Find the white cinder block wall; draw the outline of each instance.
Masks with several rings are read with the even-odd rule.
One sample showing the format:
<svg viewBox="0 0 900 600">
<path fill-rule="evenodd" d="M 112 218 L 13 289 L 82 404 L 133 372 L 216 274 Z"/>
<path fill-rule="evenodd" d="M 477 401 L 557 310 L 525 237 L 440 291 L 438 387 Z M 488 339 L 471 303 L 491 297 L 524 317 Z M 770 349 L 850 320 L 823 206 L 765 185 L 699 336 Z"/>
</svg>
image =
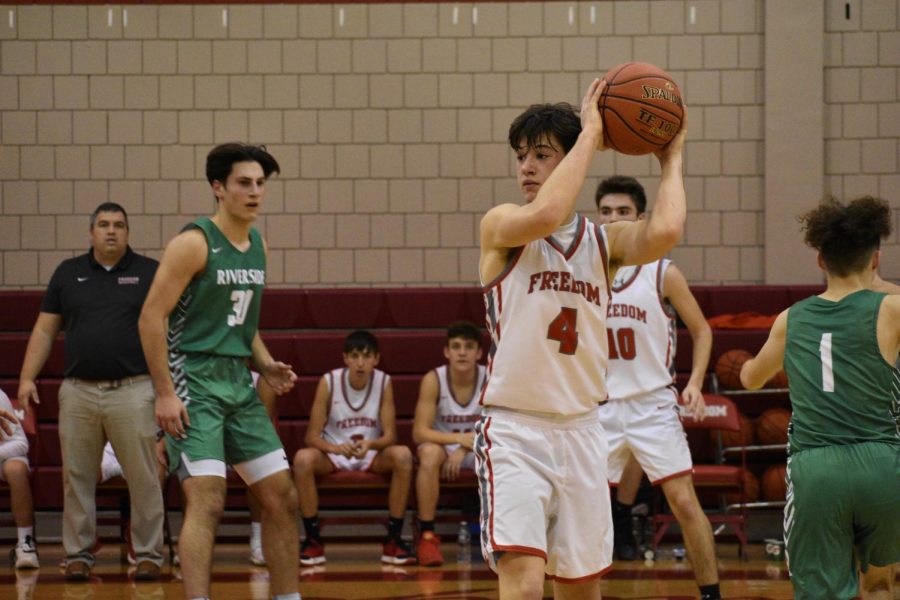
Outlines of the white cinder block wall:
<svg viewBox="0 0 900 600">
<path fill-rule="evenodd" d="M 680 84 L 691 112 L 686 167 L 689 212 L 685 238 L 672 255 L 693 283 L 765 283 L 773 263 L 791 252 L 765 251 L 766 223 L 789 220 L 817 197 L 766 208 L 765 74 L 794 53 L 776 57 L 766 54 L 766 0 L 619 0 L 590 2 L 214 5 L 37 5 L 0 7 L 0 289 L 36 288 L 45 285 L 58 261 L 87 249 L 87 215 L 100 201 L 116 200 L 130 211 L 133 247 L 155 256 L 188 219 L 213 212 L 213 201 L 203 175 L 205 153 L 215 144 L 238 139 L 266 144 L 281 163 L 283 174 L 273 181 L 260 225 L 270 244 L 269 282 L 276 286 L 476 285 L 477 229 L 482 212 L 498 202 L 519 201 L 506 134 L 510 120 L 531 102 L 568 101 L 577 104 L 588 81 L 623 61 L 642 60 L 667 68 Z M 811 39 L 823 45 L 824 125 L 814 141 L 825 148 L 820 173 L 804 173 L 822 181 L 824 192 L 846 197 L 869 193 L 890 199 L 900 228 L 900 177 L 898 173 L 900 32 L 897 0 L 828 0 L 812 10 L 824 10 L 824 30 Z M 655 194 L 656 159 L 604 153 L 598 157 L 578 206 L 591 214 L 593 190 L 601 177 L 615 173 L 637 175 Z M 900 279 L 900 245 L 896 233 L 884 248 L 884 276 Z M 812 263 L 798 280 L 819 280 Z"/>
</svg>

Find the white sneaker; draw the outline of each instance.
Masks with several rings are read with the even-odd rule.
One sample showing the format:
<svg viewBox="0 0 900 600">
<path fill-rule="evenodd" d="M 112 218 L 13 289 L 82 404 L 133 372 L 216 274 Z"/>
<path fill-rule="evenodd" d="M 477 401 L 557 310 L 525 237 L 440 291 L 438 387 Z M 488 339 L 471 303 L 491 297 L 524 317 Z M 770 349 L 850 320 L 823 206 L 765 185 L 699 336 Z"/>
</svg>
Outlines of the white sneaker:
<svg viewBox="0 0 900 600">
<path fill-rule="evenodd" d="M 266 566 L 266 561 L 263 552 L 262 547 L 260 546 L 251 545 L 249 559 L 250 563 L 256 566 Z"/>
<path fill-rule="evenodd" d="M 14 549 L 10 552 L 10 557 L 14 564 L 16 569 L 35 569 L 39 568 L 39 563 L 38 554 L 35 543 L 31 536 L 26 536 L 24 542 L 18 543 Z"/>
</svg>

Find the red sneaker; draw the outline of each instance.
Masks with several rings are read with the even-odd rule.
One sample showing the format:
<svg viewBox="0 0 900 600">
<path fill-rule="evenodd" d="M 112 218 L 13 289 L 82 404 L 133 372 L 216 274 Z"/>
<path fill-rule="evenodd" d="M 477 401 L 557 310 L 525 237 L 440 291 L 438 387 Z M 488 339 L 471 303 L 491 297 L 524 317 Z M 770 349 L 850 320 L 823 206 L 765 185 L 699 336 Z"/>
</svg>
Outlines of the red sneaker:
<svg viewBox="0 0 900 600">
<path fill-rule="evenodd" d="M 381 559 L 382 563 L 398 565 L 413 565 L 417 563 L 416 557 L 409 546 L 401 539 L 399 537 L 392 539 L 388 539 L 383 545 L 383 553 Z"/>
<path fill-rule="evenodd" d="M 324 551 L 324 544 L 319 540 L 307 538 L 302 542 L 300 550 L 300 563 L 305 566 L 313 566 L 323 564 L 326 562 Z"/>
<path fill-rule="evenodd" d="M 423 566 L 439 566 L 443 564 L 444 558 L 440 550 L 440 538 L 431 531 L 424 531 L 421 536 L 417 546 L 417 553 L 419 564 Z"/>
</svg>

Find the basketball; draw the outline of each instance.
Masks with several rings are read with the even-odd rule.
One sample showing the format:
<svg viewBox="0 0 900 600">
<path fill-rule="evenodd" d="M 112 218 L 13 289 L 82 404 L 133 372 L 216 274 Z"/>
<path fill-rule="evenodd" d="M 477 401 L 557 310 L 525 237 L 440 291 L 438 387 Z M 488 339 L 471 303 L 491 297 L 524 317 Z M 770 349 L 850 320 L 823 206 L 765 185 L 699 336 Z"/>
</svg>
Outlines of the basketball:
<svg viewBox="0 0 900 600">
<path fill-rule="evenodd" d="M 738 414 L 741 430 L 739 431 L 733 431 L 721 430 L 723 447 L 732 447 L 753 445 L 754 441 L 754 425 L 752 420 L 742 413 Z M 717 441 L 717 435 L 719 430 L 709 430 L 714 443 Z"/>
<path fill-rule="evenodd" d="M 671 76 L 663 70 L 651 64 L 638 62 L 628 62 L 610 69 L 603 77 L 607 84 L 599 100 L 600 115 L 603 121 L 604 144 L 609 148 L 628 155 L 644 155 L 658 150 L 667 144 L 680 131 L 684 114 L 681 92 Z"/>
<path fill-rule="evenodd" d="M 765 385 L 766 388 L 788 388 L 788 379 L 786 374 L 784 370 L 779 370 L 778 373 L 769 380 Z"/>
<path fill-rule="evenodd" d="M 754 502 L 758 500 L 760 496 L 760 483 L 755 474 L 748 469 L 742 470 L 742 482 L 744 489 L 743 502 Z M 742 501 L 741 492 L 733 492 L 724 495 L 728 504 L 736 504 Z"/>
<path fill-rule="evenodd" d="M 740 372 L 743 364 L 753 356 L 750 352 L 740 349 L 734 349 L 724 352 L 717 360 L 714 369 L 715 374 L 722 388 L 734 390 L 743 389 L 740 379 Z"/>
<path fill-rule="evenodd" d="M 786 468 L 786 464 L 776 464 L 768 467 L 764 472 L 762 478 L 763 499 L 773 501 L 783 501 L 786 497 L 786 483 L 785 478 Z"/>
<path fill-rule="evenodd" d="M 756 420 L 755 429 L 756 437 L 759 443 L 764 445 L 777 444 L 786 444 L 788 440 L 788 427 L 791 417 L 791 411 L 781 408 L 766 409 Z"/>
</svg>

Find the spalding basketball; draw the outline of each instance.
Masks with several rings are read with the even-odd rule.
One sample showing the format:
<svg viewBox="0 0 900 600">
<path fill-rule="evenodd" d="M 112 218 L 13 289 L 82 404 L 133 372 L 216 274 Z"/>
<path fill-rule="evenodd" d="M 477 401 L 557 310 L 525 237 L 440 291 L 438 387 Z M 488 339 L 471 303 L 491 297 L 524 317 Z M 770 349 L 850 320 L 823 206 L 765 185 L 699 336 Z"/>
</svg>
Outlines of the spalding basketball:
<svg viewBox="0 0 900 600">
<path fill-rule="evenodd" d="M 671 76 L 663 70 L 651 64 L 638 62 L 628 62 L 610 69 L 603 77 L 607 84 L 599 100 L 600 115 L 603 121 L 604 142 L 607 147 L 627 155 L 644 155 L 658 150 L 667 144 L 679 131 L 683 122 L 684 112 L 681 92 Z"/>
<path fill-rule="evenodd" d="M 752 420 L 739 411 L 738 416 L 740 423 L 740 431 L 735 431 L 721 430 L 723 447 L 735 447 L 752 445 L 754 442 L 754 425 Z M 720 430 L 710 430 L 710 434 L 714 443 L 717 441 L 717 435 Z"/>
<path fill-rule="evenodd" d="M 791 417 L 791 412 L 782 408 L 774 408 L 766 410 L 756 419 L 755 430 L 757 441 L 761 444 L 767 445 L 774 444 L 786 444 L 788 440 L 788 427 Z"/>
<path fill-rule="evenodd" d="M 746 361 L 754 356 L 746 350 L 736 349 L 725 351 L 717 360 L 714 369 L 717 378 L 721 388 L 728 390 L 743 389 L 740 379 L 740 372 L 743 365 Z"/>
<path fill-rule="evenodd" d="M 786 483 L 785 479 L 786 469 L 786 464 L 776 464 L 768 467 L 764 472 L 762 478 L 762 483 L 763 497 L 765 500 L 778 501 L 783 501 L 786 497 Z"/>
</svg>

